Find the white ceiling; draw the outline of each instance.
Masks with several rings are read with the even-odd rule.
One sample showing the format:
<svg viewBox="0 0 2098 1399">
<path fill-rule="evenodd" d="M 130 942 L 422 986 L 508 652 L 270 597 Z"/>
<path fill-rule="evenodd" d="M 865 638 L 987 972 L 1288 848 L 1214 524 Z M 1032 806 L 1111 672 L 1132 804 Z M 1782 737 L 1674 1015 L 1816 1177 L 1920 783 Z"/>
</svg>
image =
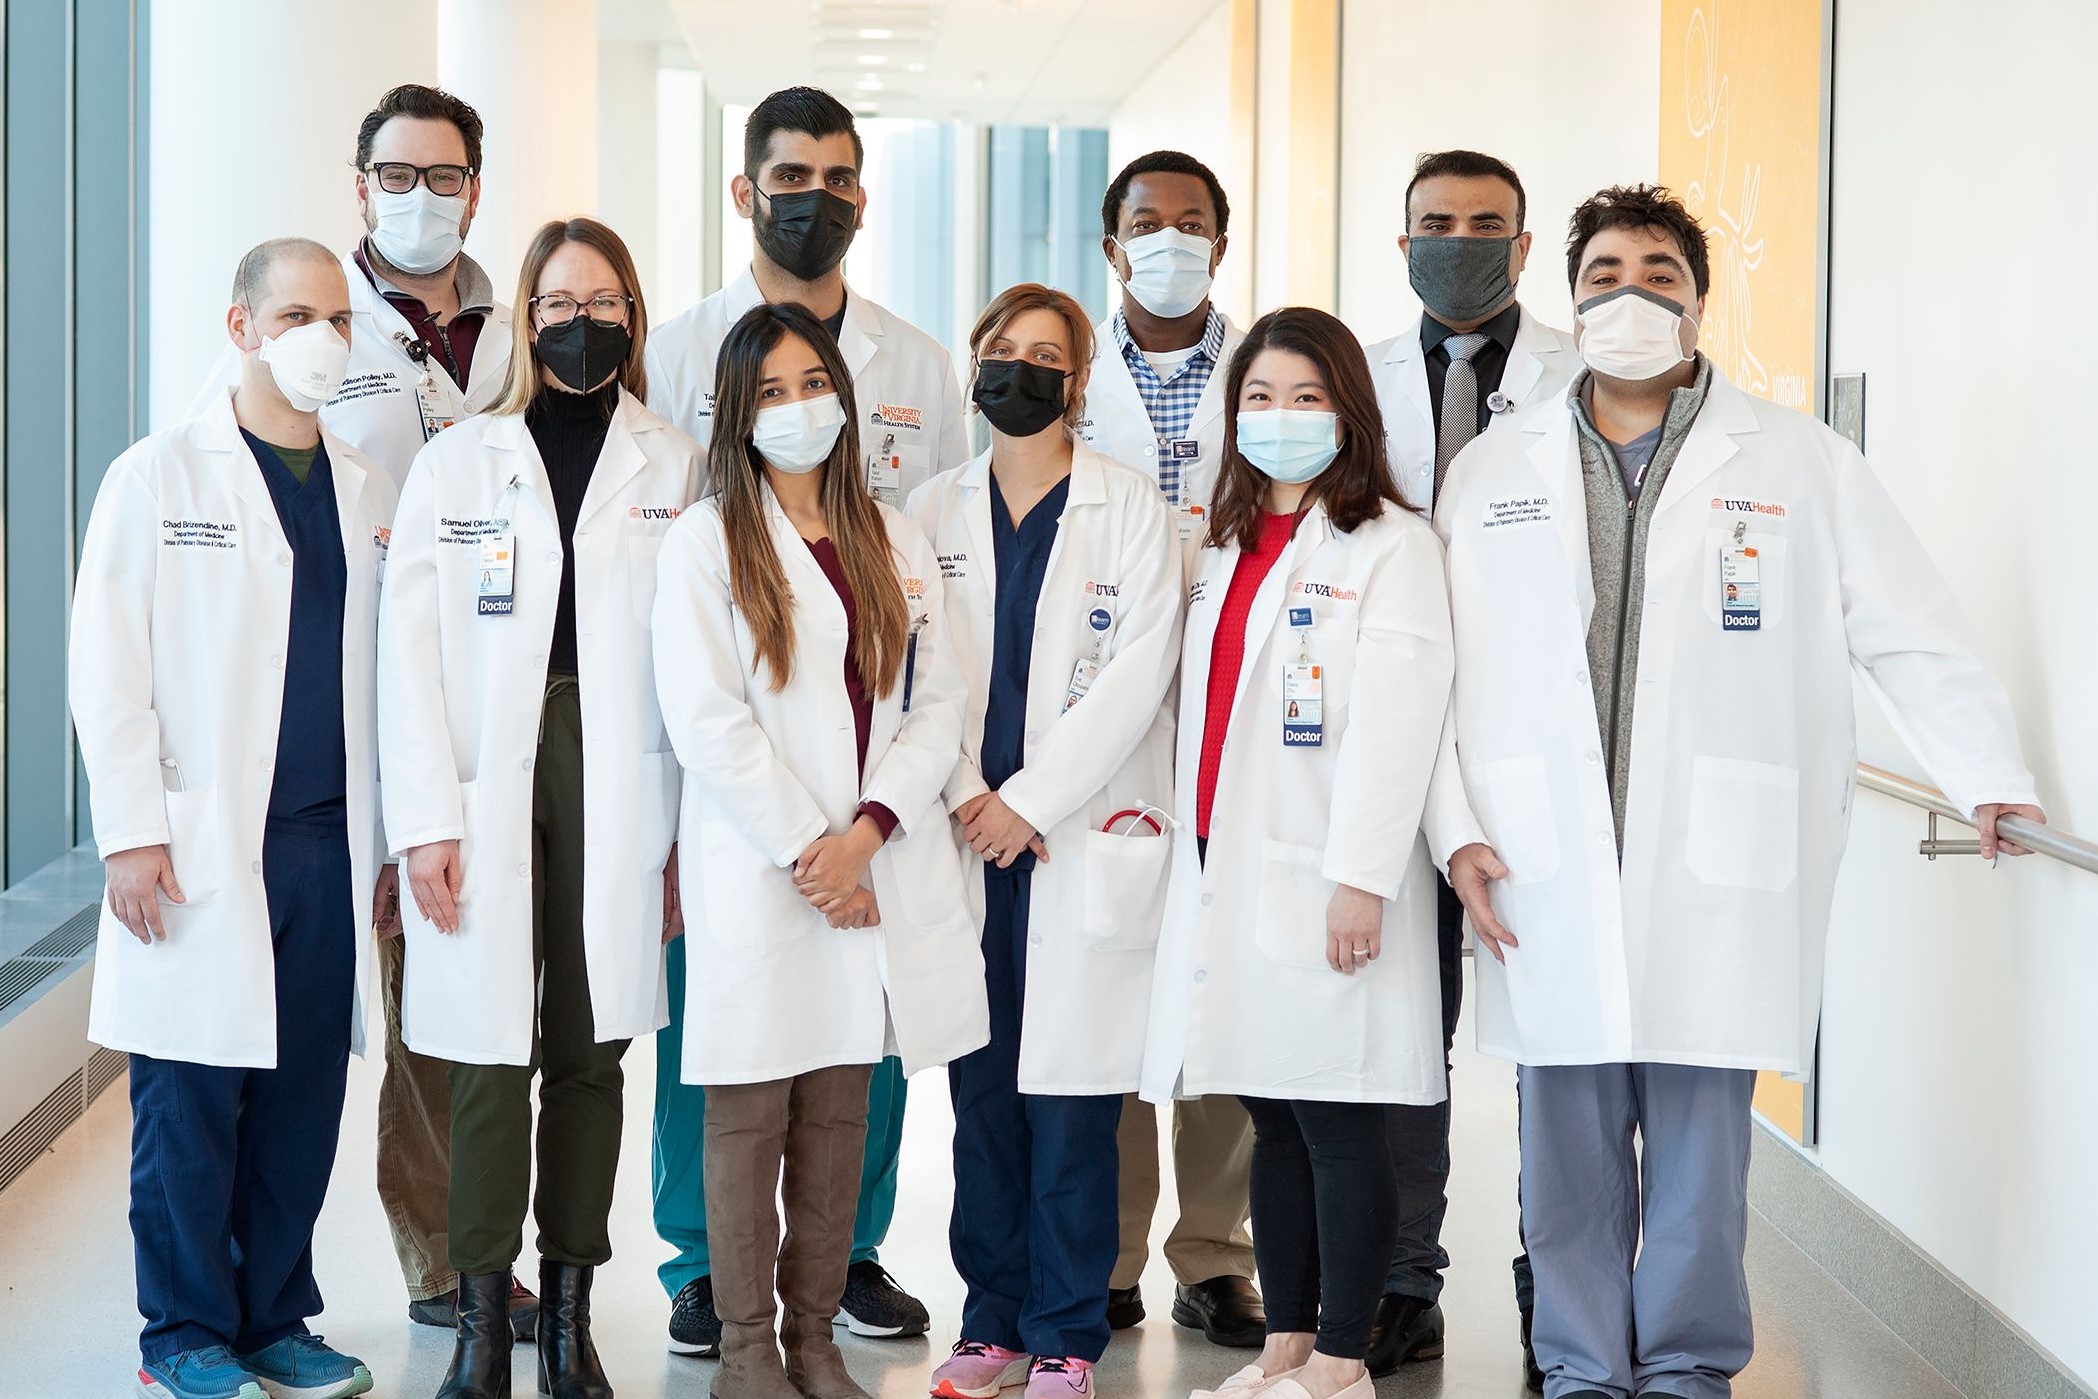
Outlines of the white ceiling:
<svg viewBox="0 0 2098 1399">
<path fill-rule="evenodd" d="M 806 82 L 825 87 L 866 115 L 994 122 L 1103 124 L 1122 98 L 1146 81 L 1198 84 L 1227 81 L 1224 73 L 1159 73 L 1156 66 L 1221 0 L 612 0 L 620 10 L 666 3 L 715 96 L 725 104 L 748 105 L 774 89 Z"/>
</svg>

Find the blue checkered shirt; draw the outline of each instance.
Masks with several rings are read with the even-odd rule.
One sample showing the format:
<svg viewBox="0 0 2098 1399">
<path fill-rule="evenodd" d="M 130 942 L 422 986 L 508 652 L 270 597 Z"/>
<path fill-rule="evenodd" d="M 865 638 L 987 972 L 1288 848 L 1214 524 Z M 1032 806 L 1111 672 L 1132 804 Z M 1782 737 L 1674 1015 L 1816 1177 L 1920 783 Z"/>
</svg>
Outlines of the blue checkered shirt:
<svg viewBox="0 0 2098 1399">
<path fill-rule="evenodd" d="M 1182 463 L 1174 459 L 1171 444 L 1186 437 L 1192 416 L 1217 364 L 1225 336 L 1225 320 L 1213 305 L 1209 310 L 1202 338 L 1194 352 L 1166 380 L 1161 380 L 1130 335 L 1123 310 L 1117 308 L 1110 325 L 1156 434 L 1157 450 L 1156 465 L 1160 490 L 1175 509 L 1181 504 Z"/>
</svg>

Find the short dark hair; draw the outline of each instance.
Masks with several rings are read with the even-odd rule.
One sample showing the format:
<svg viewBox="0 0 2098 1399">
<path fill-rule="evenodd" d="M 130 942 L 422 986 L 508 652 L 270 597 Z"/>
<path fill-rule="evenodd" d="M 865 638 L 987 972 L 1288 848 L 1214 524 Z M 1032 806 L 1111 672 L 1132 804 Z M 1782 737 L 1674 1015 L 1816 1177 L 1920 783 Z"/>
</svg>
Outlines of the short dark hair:
<svg viewBox="0 0 2098 1399">
<path fill-rule="evenodd" d="M 1457 149 L 1423 153 L 1417 158 L 1412 176 L 1406 188 L 1402 208 L 1402 218 L 1410 229 L 1411 199 L 1416 187 L 1424 180 L 1441 177 L 1490 178 L 1501 180 L 1511 187 L 1516 197 L 1516 226 L 1519 233 L 1526 225 L 1526 193 L 1514 169 L 1499 158 L 1473 150 Z"/>
<path fill-rule="evenodd" d="M 769 151 L 773 135 L 780 131 L 798 132 L 818 139 L 842 134 L 851 137 L 856 172 L 864 166 L 864 147 L 851 111 L 833 95 L 817 87 L 797 86 L 773 92 L 760 101 L 750 112 L 744 130 L 744 174 L 755 181 Z"/>
<path fill-rule="evenodd" d="M 1697 295 L 1704 296 L 1710 287 L 1710 270 L 1706 235 L 1700 223 L 1667 188 L 1650 184 L 1610 186 L 1576 207 L 1570 220 L 1567 248 L 1567 265 L 1570 287 L 1578 288 L 1581 263 L 1587 244 L 1599 231 L 1615 228 L 1653 229 L 1675 238 L 1687 261 Z"/>
<path fill-rule="evenodd" d="M 451 122 L 459 132 L 466 148 L 468 168 L 476 174 L 481 169 L 483 150 L 483 122 L 477 111 L 463 100 L 438 88 L 417 84 L 402 84 L 388 91 L 362 121 L 358 133 L 355 163 L 360 172 L 369 165 L 376 137 L 386 123 L 396 117 Z"/>
<path fill-rule="evenodd" d="M 1228 230 L 1229 202 L 1220 181 L 1206 164 L 1181 151 L 1159 150 L 1138 157 L 1127 164 L 1108 187 L 1102 204 L 1103 236 L 1115 237 L 1121 211 L 1133 182 L 1139 176 L 1154 173 L 1172 173 L 1193 176 L 1204 183 L 1213 201 L 1217 222 L 1217 232 L 1221 235 Z"/>
</svg>

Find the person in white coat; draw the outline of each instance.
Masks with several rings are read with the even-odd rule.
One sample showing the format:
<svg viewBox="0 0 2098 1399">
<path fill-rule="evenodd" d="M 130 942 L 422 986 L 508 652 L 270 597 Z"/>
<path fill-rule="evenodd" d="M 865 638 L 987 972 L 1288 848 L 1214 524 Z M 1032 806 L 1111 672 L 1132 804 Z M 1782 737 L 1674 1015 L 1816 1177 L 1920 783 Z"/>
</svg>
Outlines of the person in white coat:
<svg viewBox="0 0 2098 1399">
<path fill-rule="evenodd" d="M 1230 205 L 1221 183 L 1207 165 L 1180 151 L 1153 151 L 1128 163 L 1102 198 L 1103 251 L 1122 287 L 1116 312 L 1097 327 L 1081 434 L 1096 452 L 1153 474 L 1189 561 L 1198 549 L 1224 451 L 1224 366 L 1243 338 L 1210 297 L 1214 276 L 1227 248 Z M 1252 1127 L 1236 1098 L 1220 1095 L 1174 1104 L 1171 1132 L 1178 1211 L 1163 1250 L 1175 1279 L 1173 1318 L 1222 1345 L 1256 1347 L 1265 1341 L 1265 1320 L 1252 1279 L 1255 1259 L 1246 1227 Z M 1146 1316 L 1140 1289 L 1159 1192 L 1159 1123 L 1151 1105 L 1130 1094 L 1119 1133 L 1121 1245 L 1111 1281 L 1108 1321 L 1115 1330 L 1135 1326 Z"/>
<path fill-rule="evenodd" d="M 1561 397 L 1579 362 L 1570 336 L 1542 323 L 1517 301 L 1517 284 L 1531 250 L 1525 194 L 1515 170 L 1494 156 L 1467 150 L 1428 152 L 1418 158 L 1404 197 L 1406 229 L 1397 240 L 1423 311 L 1407 331 L 1369 348 L 1393 471 L 1407 500 L 1432 515 L 1450 463 L 1480 433 L 1512 430 L 1523 410 Z M 1450 1169 L 1450 1111 L 1448 1102 L 1430 1108 L 1393 1110 L 1393 1149 L 1400 1180 L 1400 1236 L 1367 1363 L 1373 1376 L 1389 1374 L 1405 1362 L 1444 1354 L 1445 1325 L 1439 1302 L 1449 1256 L 1441 1241 Z M 1437 927 L 1446 1064 L 1462 1007 L 1462 905 L 1438 875 Z M 1531 1387 L 1542 1387 L 1528 1348 L 1533 1290 L 1526 1256 L 1517 1255 L 1513 1271 Z"/>
<path fill-rule="evenodd" d="M 1277 1399 L 1369 1399 L 1365 1354 L 1396 1237 L 1397 1200 L 1386 1105 L 1431 1105 L 1444 1099 L 1432 873 L 1418 829 L 1447 711 L 1453 665 L 1441 551 L 1429 524 L 1400 500 L 1384 455 L 1384 430 L 1362 347 L 1336 318 L 1310 308 L 1284 308 L 1258 320 L 1229 365 L 1227 407 L 1233 450 L 1227 454 L 1188 606 L 1179 704 L 1173 866 L 1141 1075 L 1145 1099 L 1236 1093 L 1254 1120 L 1251 1224 L 1270 1330 L 1260 1360 L 1225 1381 L 1226 1390 L 1257 1388 Z"/>
<path fill-rule="evenodd" d="M 1243 335 L 1212 302 L 1213 279 L 1228 247 L 1229 200 L 1211 168 L 1183 152 L 1162 150 L 1140 155 L 1121 170 L 1102 197 L 1103 251 L 1121 288 L 1116 311 L 1097 326 L 1083 436 L 1099 453 L 1150 472 L 1173 513 L 1181 542 L 1196 548 L 1223 452 L 1220 366 L 1228 361 Z"/>
<path fill-rule="evenodd" d="M 880 502 L 899 509 L 920 483 L 970 457 L 959 388 L 947 351 L 925 332 L 849 288 L 841 266 L 870 198 L 861 180 L 865 154 L 850 109 L 822 90 L 798 86 L 773 93 L 753 108 L 744 129 L 744 169 L 730 181 L 736 211 L 753 224 L 754 246 L 750 267 L 737 281 L 666 323 L 650 341 L 651 406 L 706 445 L 715 413 L 717 355 L 731 326 L 759 304 L 796 303 L 816 314 L 839 347 L 853 387 L 864 485 Z M 704 1091 L 679 1081 L 686 949 L 674 943 L 666 963 L 672 1024 L 658 1039 L 652 1187 L 656 1232 L 676 1252 L 658 1271 L 672 1302 L 668 1344 L 672 1352 L 707 1357 L 719 1346 L 720 1325 L 712 1304 L 703 1159 Z M 878 1259 L 895 1211 L 907 1087 L 899 1063 L 878 1065 L 869 1089 L 869 1125 L 852 1266 L 842 1312 L 855 1335 L 893 1339 L 921 1334 L 931 1325 L 927 1308 L 895 1283 Z"/>
<path fill-rule="evenodd" d="M 488 408 L 505 381 L 510 355 L 510 316 L 486 271 L 463 249 L 481 193 L 483 122 L 473 107 L 451 93 L 419 84 L 402 84 L 386 92 L 358 124 L 352 186 L 364 234 L 340 259 L 351 297 L 351 358 L 342 383 L 320 412 L 329 430 L 378 463 L 398 487 L 424 443 L 447 425 Z M 450 1099 L 446 1064 L 406 1049 L 400 1032 L 403 959 L 393 867 L 389 865 L 378 942 L 377 989 L 383 1015 L 384 1073 L 378 1093 L 377 1189 L 407 1291 L 409 1320 L 449 1330 L 454 1326 L 457 1280 L 447 1257 Z M 228 346 L 208 375 L 193 413 L 223 394 L 240 376 L 240 355 Z M 521 1286 L 511 1306 L 519 1340 L 531 1340 L 537 1301 Z"/>
<path fill-rule="evenodd" d="M 590 1336 L 588 1303 L 593 1270 L 611 1257 L 608 1219 L 621 1132 L 622 1056 L 630 1039 L 661 1027 L 661 945 L 678 929 L 676 869 L 671 860 L 679 777 L 655 697 L 649 630 L 658 556 L 671 523 L 697 494 L 698 449 L 643 406 L 647 314 L 631 259 L 617 234 L 588 218 L 546 223 L 530 242 L 520 274 L 510 381 L 495 408 L 433 437 L 411 471 L 394 529 L 395 554 L 379 630 L 385 826 L 409 887 L 402 1029 L 411 1049 L 450 1062 L 452 1155 L 449 1252 L 460 1279 L 455 1351 L 441 1399 L 487 1399 L 509 1392 L 511 1347 L 506 1312 L 534 1168 L 531 1080 L 541 1077 L 536 1200 L 542 1305 L 537 1327 L 542 1390 L 560 1399 L 596 1399 L 609 1391 Z"/>
<path fill-rule="evenodd" d="M 1475 442 L 1453 469 L 1437 522 L 1447 539 L 1457 656 L 1451 731 L 1431 794 L 1428 833 L 1492 958 L 1479 957 L 1479 1048 L 1519 1064 L 1523 1216 L 1536 1281 L 1535 1348 L 1551 1399 L 1723 1398 L 1753 1349 L 1744 1254 L 1754 1071 L 1802 1076 L 1811 1064 L 1833 887 L 1854 789 L 1853 672 L 1881 697 L 1924 766 L 1980 827 L 1984 854 L 2023 852 L 1995 830 L 2003 812 L 2041 820 L 2006 696 L 1960 629 L 1955 599 L 1857 450 L 1821 423 L 1743 393 L 1694 349 L 1711 273 L 1703 229 L 1668 192 L 1644 186 L 1606 189 L 1574 212 L 1567 250 L 1584 371 L 1566 396 Z"/>
<path fill-rule="evenodd" d="M 367 1392 L 372 1375 L 307 1330 L 321 1306 L 310 1242 L 335 1160 L 349 1054 L 363 1052 L 364 999 L 379 862 L 373 699 L 374 628 L 395 492 L 388 476 L 317 417 L 348 362 L 353 319 L 344 275 L 326 248 L 302 238 L 266 242 L 243 257 L 225 324 L 241 377 L 194 418 L 142 440 L 103 477 L 83 543 L 70 628 L 69 689 L 108 886 L 95 963 L 89 1037 L 129 1054 L 133 1122 L 131 1207 L 142 1331 L 136 1391 L 150 1399 L 262 1399 L 262 1385 L 327 1399 Z"/>
<path fill-rule="evenodd" d="M 1149 475 L 1104 458 L 1076 438 L 1091 357 L 1091 325 L 1072 297 L 1038 284 L 1019 284 L 996 297 L 973 328 L 974 400 L 990 424 L 991 448 L 973 462 L 937 477 L 912 496 L 910 514 L 929 534 L 942 568 L 949 632 L 969 692 L 962 753 L 944 798 L 982 875 L 969 879 L 970 904 L 980 930 L 991 1012 L 992 1043 L 951 1065 L 955 1185 L 949 1246 L 967 1289 L 959 1341 L 930 1383 L 933 1396 L 973 1399 L 1024 1378 L 1038 1399 L 1081 1399 L 1108 1341 L 1107 1290 L 1119 1248 L 1116 1139 L 1124 1095 L 1136 1087 L 1171 845 L 1172 681 L 1178 664 L 1182 581 L 1170 513 Z"/>
<path fill-rule="evenodd" d="M 852 1257 L 870 1081 L 876 1064 L 895 1055 L 906 1073 L 968 1054 L 989 1038 L 982 969 L 941 791 L 957 760 L 964 694 L 947 642 L 940 576 L 930 543 L 906 518 L 863 491 L 850 370 L 818 319 L 794 302 L 753 307 L 723 342 L 717 429 L 708 449 L 708 497 L 673 528 L 665 544 L 653 626 L 662 709 L 685 776 L 679 850 L 698 901 L 690 919 L 681 1078 L 706 1088 L 705 1173 L 713 1210 L 710 1285 L 723 1328 L 717 1399 L 864 1399 L 832 1337 Z M 784 1183 L 785 1244 L 775 1204 Z"/>
</svg>

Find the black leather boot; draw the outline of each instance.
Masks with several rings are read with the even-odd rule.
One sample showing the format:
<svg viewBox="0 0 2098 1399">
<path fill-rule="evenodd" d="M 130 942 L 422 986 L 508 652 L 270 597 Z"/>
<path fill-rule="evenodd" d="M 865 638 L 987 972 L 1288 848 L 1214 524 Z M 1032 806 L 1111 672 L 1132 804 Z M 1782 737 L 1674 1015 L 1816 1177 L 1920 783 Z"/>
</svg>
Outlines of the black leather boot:
<svg viewBox="0 0 2098 1399">
<path fill-rule="evenodd" d="M 541 1303 L 537 1326 L 540 1393 L 556 1399 L 613 1399 L 613 1391 L 604 1373 L 590 1333 L 589 1302 L 592 1268 L 541 1260 Z"/>
<path fill-rule="evenodd" d="M 511 1353 L 514 1342 L 510 1312 L 512 1273 L 507 1270 L 497 1273 L 460 1276 L 456 1311 L 454 1355 L 436 1399 L 511 1399 Z"/>
</svg>

